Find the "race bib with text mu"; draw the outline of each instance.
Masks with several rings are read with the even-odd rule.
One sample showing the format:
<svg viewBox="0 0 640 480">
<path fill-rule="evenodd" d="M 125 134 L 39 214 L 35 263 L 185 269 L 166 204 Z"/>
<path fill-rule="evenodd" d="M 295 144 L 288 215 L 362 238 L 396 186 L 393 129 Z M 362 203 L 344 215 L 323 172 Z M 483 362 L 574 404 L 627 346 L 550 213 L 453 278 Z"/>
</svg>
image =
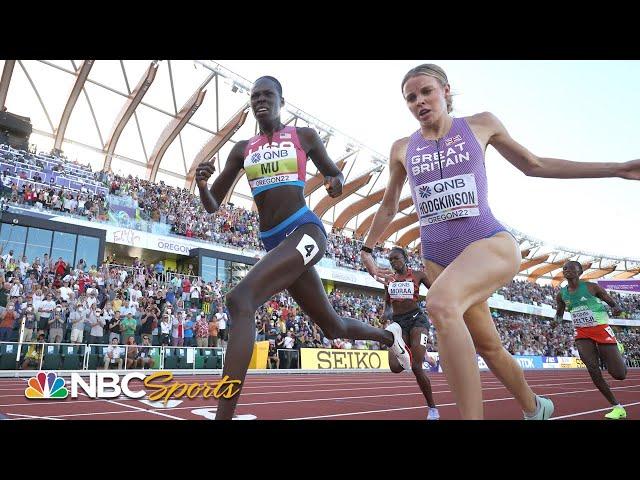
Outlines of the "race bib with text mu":
<svg viewBox="0 0 640 480">
<path fill-rule="evenodd" d="M 256 151 L 252 151 L 245 157 L 244 166 L 247 178 L 252 189 L 298 180 L 298 162 L 295 148 L 292 143 L 286 142 L 286 145 L 281 145 L 276 148 L 264 148 Z"/>
</svg>

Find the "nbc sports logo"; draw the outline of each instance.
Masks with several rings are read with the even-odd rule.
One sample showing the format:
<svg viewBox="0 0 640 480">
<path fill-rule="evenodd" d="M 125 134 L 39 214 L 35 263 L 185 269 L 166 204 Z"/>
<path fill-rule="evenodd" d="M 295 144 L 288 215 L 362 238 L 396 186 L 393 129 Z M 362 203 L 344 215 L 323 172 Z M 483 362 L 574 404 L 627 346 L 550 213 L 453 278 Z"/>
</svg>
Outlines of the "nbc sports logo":
<svg viewBox="0 0 640 480">
<path fill-rule="evenodd" d="M 65 399 L 68 395 L 68 391 L 65 387 L 65 382 L 63 378 L 59 378 L 54 372 L 47 373 L 43 372 L 39 372 L 36 376 L 29 379 L 28 384 L 29 385 L 25 390 L 25 397 L 31 399 Z"/>
</svg>

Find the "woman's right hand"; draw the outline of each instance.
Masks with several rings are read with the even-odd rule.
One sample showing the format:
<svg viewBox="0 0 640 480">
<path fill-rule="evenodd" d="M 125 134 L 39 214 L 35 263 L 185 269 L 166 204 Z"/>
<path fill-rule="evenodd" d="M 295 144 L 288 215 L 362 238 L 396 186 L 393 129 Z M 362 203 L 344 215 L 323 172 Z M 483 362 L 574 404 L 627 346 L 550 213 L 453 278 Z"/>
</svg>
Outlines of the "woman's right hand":
<svg viewBox="0 0 640 480">
<path fill-rule="evenodd" d="M 387 285 L 389 281 L 389 278 L 392 274 L 390 270 L 382 268 L 378 266 L 370 253 L 364 251 L 360 251 L 361 261 L 367 270 L 370 275 L 377 281 L 385 285 Z"/>
<path fill-rule="evenodd" d="M 197 186 L 201 189 L 207 189 L 207 183 L 210 177 L 215 171 L 215 159 L 209 160 L 211 161 L 200 163 L 196 170 L 196 180 Z"/>
</svg>

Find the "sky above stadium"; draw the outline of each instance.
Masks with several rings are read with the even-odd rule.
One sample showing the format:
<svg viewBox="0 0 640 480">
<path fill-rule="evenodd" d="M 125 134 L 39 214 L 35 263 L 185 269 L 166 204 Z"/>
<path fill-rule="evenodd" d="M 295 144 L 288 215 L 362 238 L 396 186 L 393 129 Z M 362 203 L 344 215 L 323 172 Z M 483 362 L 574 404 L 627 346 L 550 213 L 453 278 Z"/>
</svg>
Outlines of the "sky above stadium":
<svg viewBox="0 0 640 480">
<path fill-rule="evenodd" d="M 428 59 L 411 61 L 242 61 L 218 60 L 220 64 L 251 81 L 262 75 L 273 75 L 281 81 L 285 99 L 378 152 L 388 155 L 393 141 L 416 131 L 419 125 L 409 112 L 401 95 L 400 84 L 405 72 L 421 63 L 436 63 L 445 69 L 454 94 L 454 116 L 466 116 L 489 110 L 501 120 L 514 139 L 537 155 L 586 162 L 620 162 L 640 158 L 640 142 L 638 138 L 640 123 L 640 61 L 453 61 Z M 489 201 L 496 217 L 517 229 L 557 246 L 640 259 L 640 183 L 619 179 L 558 180 L 526 177 L 489 146 L 486 160 L 489 182 Z"/>
</svg>

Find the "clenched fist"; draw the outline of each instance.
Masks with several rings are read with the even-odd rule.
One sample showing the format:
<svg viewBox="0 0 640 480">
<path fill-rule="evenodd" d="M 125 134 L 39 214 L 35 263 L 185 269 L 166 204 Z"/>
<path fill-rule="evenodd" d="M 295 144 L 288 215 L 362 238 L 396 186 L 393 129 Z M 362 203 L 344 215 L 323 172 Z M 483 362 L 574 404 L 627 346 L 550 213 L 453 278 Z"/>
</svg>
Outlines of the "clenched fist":
<svg viewBox="0 0 640 480">
<path fill-rule="evenodd" d="M 201 189 L 207 189 L 207 183 L 210 177 L 215 171 L 215 166 L 213 158 L 211 161 L 201 163 L 196 170 L 196 180 L 197 186 Z"/>
</svg>

